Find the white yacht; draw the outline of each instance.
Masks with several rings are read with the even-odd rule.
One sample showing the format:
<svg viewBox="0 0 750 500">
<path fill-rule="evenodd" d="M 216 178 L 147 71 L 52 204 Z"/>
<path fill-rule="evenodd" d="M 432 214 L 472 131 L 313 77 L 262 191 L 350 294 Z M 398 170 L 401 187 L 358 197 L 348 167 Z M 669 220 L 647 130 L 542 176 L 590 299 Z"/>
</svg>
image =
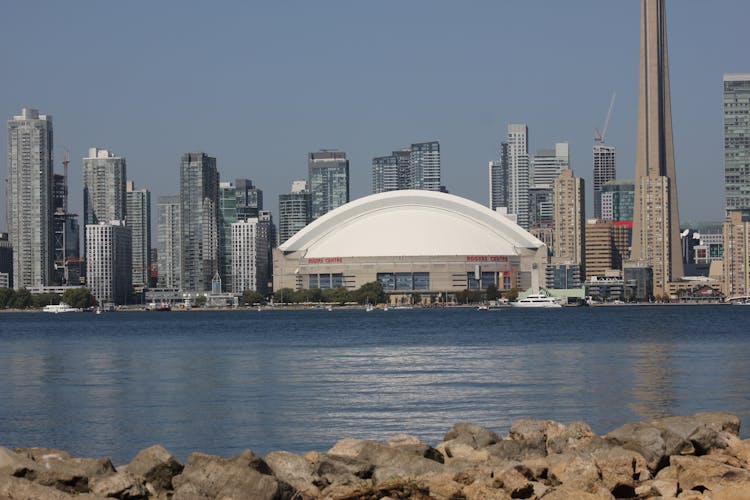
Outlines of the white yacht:
<svg viewBox="0 0 750 500">
<path fill-rule="evenodd" d="M 550 296 L 545 291 L 540 291 L 539 293 L 531 294 L 526 297 L 515 302 L 511 302 L 510 305 L 514 307 L 541 308 L 557 308 L 562 307 L 560 298 Z"/>
<path fill-rule="evenodd" d="M 45 306 L 43 310 L 44 312 L 53 313 L 57 314 L 57 313 L 80 312 L 83 310 L 79 308 L 74 308 L 65 303 L 61 302 L 62 303 L 49 305 Z"/>
</svg>

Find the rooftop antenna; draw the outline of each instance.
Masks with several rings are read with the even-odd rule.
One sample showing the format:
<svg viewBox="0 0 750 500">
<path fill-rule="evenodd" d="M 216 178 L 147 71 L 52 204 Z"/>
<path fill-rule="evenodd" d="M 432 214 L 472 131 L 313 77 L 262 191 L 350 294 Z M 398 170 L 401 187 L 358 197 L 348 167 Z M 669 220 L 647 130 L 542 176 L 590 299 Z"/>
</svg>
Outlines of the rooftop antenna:
<svg viewBox="0 0 750 500">
<path fill-rule="evenodd" d="M 602 131 L 600 133 L 599 129 L 595 129 L 595 135 L 594 139 L 596 143 L 604 144 L 607 130 L 616 97 L 616 93 L 613 92 L 610 103 L 609 108 L 607 113 Z"/>
</svg>

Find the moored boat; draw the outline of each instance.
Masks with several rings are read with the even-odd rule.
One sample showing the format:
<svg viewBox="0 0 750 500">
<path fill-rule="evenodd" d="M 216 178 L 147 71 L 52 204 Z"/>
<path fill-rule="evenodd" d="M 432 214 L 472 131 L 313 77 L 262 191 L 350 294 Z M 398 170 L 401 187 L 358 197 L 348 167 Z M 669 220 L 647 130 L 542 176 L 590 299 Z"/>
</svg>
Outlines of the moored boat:
<svg viewBox="0 0 750 500">
<path fill-rule="evenodd" d="M 531 294 L 524 298 L 510 304 L 513 307 L 542 308 L 555 308 L 562 307 L 561 301 L 558 297 L 553 297 L 541 290 L 539 293 Z"/>
<path fill-rule="evenodd" d="M 83 310 L 79 308 L 74 308 L 67 304 L 63 302 L 60 303 L 48 305 L 43 308 L 43 312 L 52 313 L 56 313 L 80 312 Z"/>
</svg>

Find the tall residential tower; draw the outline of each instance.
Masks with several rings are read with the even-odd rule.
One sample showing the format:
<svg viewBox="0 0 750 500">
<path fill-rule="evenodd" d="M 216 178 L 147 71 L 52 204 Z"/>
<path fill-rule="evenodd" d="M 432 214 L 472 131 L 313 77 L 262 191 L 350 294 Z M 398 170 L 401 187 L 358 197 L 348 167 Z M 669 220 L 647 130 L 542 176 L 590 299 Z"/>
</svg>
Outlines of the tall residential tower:
<svg viewBox="0 0 750 500">
<path fill-rule="evenodd" d="M 35 109 L 23 108 L 21 114 L 8 121 L 8 144 L 7 213 L 9 238 L 13 251 L 13 283 L 16 288 L 40 287 L 50 284 L 53 278 L 54 241 L 52 188 L 53 184 L 53 129 L 51 116 L 42 115 Z"/>
<path fill-rule="evenodd" d="M 308 179 L 312 202 L 312 220 L 316 219 L 336 208 L 349 202 L 349 161 L 344 152 L 329 150 L 309 153 L 308 158 Z"/>
<path fill-rule="evenodd" d="M 750 209 L 750 73 L 745 74 L 725 74 L 723 80 L 724 136 L 725 201 L 727 211 L 737 209 Z"/>
<path fill-rule="evenodd" d="M 516 215 L 518 224 L 525 229 L 529 230 L 529 185 L 530 179 L 528 145 L 528 127 L 524 124 L 508 124 L 508 158 L 508 213 Z"/>
</svg>

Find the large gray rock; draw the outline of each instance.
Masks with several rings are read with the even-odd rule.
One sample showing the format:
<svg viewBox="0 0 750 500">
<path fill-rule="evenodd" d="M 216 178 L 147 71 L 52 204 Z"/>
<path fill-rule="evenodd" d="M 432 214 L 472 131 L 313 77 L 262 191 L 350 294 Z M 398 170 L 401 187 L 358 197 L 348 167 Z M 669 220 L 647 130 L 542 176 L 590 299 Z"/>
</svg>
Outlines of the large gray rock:
<svg viewBox="0 0 750 500">
<path fill-rule="evenodd" d="M 660 429 L 669 431 L 683 440 L 691 443 L 696 454 L 701 455 L 709 453 L 714 450 L 723 449 L 727 447 L 729 435 L 736 436 L 739 430 L 739 418 L 729 414 L 721 413 L 704 413 L 691 416 L 674 416 L 653 420 L 651 424 Z"/>
<path fill-rule="evenodd" d="M 42 485 L 52 487 L 64 492 L 74 494 L 86 493 L 90 490 L 89 481 L 94 478 L 101 478 L 112 474 L 116 471 L 108 458 L 91 459 L 87 458 L 71 458 L 69 454 L 63 451 L 46 448 L 29 448 L 19 449 L 14 452 L 0 447 L 0 472 L 23 478 Z"/>
<path fill-rule="evenodd" d="M 483 427 L 474 424 L 466 423 L 456 423 L 452 429 L 445 434 L 443 441 L 454 441 L 469 445 L 475 449 L 480 449 L 498 442 L 501 439 L 499 435 L 492 431 Z"/>
<path fill-rule="evenodd" d="M 287 452 L 281 451 L 279 452 L 272 452 L 265 457 L 265 462 L 268 464 L 276 478 L 289 484 L 296 489 L 309 497 L 314 498 L 318 496 L 320 492 L 315 483 L 318 478 L 313 473 L 314 468 L 312 463 L 302 456 Z"/>
<path fill-rule="evenodd" d="M 408 446 L 389 446 L 374 441 L 350 439 L 345 439 L 336 443 L 327 453 L 330 457 L 337 457 L 353 459 L 374 466 L 372 477 L 376 484 L 392 477 L 414 477 L 431 472 L 438 472 L 442 469 L 442 465 L 436 461 L 423 457 L 424 450 L 418 447 Z"/>
<path fill-rule="evenodd" d="M 95 478 L 90 481 L 91 492 L 101 497 L 116 498 L 120 500 L 145 500 L 149 498 L 150 494 L 144 478 L 136 476 L 128 472 L 123 471 L 101 478 Z"/>
<path fill-rule="evenodd" d="M 315 478 L 315 486 L 322 490 L 332 486 L 351 485 L 358 487 L 366 484 L 372 478 L 375 468 L 373 464 L 358 459 L 353 457 L 322 454 L 318 456 L 313 464 L 313 474 Z"/>
<path fill-rule="evenodd" d="M 651 478 L 650 472 L 647 466 L 646 461 L 639 453 L 621 448 L 606 448 L 595 451 L 592 456 L 600 474 L 602 486 L 608 490 L 617 498 L 631 498 L 636 496 L 635 490 L 639 483 Z"/>
<path fill-rule="evenodd" d="M 676 474 L 679 488 L 684 491 L 692 490 L 700 492 L 707 490 L 714 492 L 729 488 L 741 488 L 750 493 L 750 472 L 746 469 L 732 466 L 722 462 L 720 457 L 708 455 L 699 457 L 687 456 L 673 457 L 672 461 Z"/>
<path fill-rule="evenodd" d="M 639 453 L 646 459 L 648 466 L 652 471 L 656 471 L 668 465 L 670 456 L 692 453 L 694 449 L 691 443 L 667 429 L 662 429 L 646 423 L 628 423 L 604 436 L 610 443 Z"/>
<path fill-rule="evenodd" d="M 140 451 L 124 469 L 134 475 L 142 477 L 147 481 L 158 491 L 172 490 L 172 479 L 177 475 L 181 473 L 184 467 L 178 462 L 176 458 L 163 447 L 159 445 L 155 445 Z"/>
<path fill-rule="evenodd" d="M 294 489 L 286 483 L 280 481 L 271 475 L 271 470 L 263 460 L 249 449 L 238 456 L 229 459 L 200 453 L 191 454 L 182 473 L 172 480 L 175 490 L 173 500 L 187 500 L 215 498 L 250 498 L 260 500 L 282 500 L 291 499 L 295 493 Z"/>
<path fill-rule="evenodd" d="M 0 499 L 27 500 L 70 500 L 72 497 L 68 494 L 62 492 L 54 488 L 43 486 L 24 479 L 18 478 L 11 475 L 0 474 Z"/>
<path fill-rule="evenodd" d="M 537 436 L 529 439 L 504 439 L 486 448 L 490 456 L 502 460 L 515 460 L 520 461 L 534 458 L 543 457 L 547 455 L 545 440 Z"/>
</svg>

